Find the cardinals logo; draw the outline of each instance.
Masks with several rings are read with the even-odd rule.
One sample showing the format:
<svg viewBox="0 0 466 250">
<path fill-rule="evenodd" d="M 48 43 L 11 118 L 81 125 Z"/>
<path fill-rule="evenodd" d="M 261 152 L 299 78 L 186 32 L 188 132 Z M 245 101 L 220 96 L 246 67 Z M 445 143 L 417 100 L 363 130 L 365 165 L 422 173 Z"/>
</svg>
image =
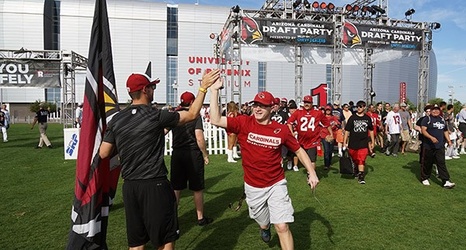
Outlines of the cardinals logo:
<svg viewBox="0 0 466 250">
<path fill-rule="evenodd" d="M 358 31 L 358 30 L 354 24 L 347 22 L 345 22 L 344 25 L 343 29 L 342 42 L 343 45 L 348 48 L 351 48 L 357 45 L 361 45 L 362 43 L 361 37 L 359 36 Z"/>
<path fill-rule="evenodd" d="M 243 43 L 250 44 L 252 44 L 257 41 L 263 40 L 263 36 L 256 21 L 250 17 L 244 16 L 242 19 L 241 35 L 241 39 Z"/>
</svg>

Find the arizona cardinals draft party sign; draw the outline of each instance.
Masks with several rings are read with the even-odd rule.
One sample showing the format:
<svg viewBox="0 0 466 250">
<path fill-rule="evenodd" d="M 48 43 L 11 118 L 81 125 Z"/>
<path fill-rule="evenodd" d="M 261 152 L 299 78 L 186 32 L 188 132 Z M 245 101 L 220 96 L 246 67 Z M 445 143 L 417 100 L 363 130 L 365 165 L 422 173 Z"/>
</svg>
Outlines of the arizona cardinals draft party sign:
<svg viewBox="0 0 466 250">
<path fill-rule="evenodd" d="M 318 46 L 333 46 L 334 26 L 331 22 L 279 19 L 253 18 L 246 15 L 242 17 L 241 40 L 244 44 L 296 44 Z M 398 27 L 383 27 L 371 25 L 360 24 L 356 24 L 349 22 L 344 22 L 342 36 L 343 47 L 352 48 L 374 47 L 386 49 L 403 49 L 420 50 L 422 47 L 422 29 L 405 29 Z"/>
</svg>

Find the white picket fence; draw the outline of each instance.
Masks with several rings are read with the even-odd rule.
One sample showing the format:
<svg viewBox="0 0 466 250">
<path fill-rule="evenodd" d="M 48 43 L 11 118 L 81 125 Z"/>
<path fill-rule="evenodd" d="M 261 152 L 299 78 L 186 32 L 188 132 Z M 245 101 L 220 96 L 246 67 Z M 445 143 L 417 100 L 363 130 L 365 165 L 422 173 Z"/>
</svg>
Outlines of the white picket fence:
<svg viewBox="0 0 466 250">
<path fill-rule="evenodd" d="M 227 137 L 226 130 L 223 128 L 217 127 L 209 123 L 204 122 L 204 136 L 206 141 L 206 145 L 209 155 L 218 154 L 226 154 L 227 144 Z M 165 137 L 165 155 L 171 155 L 172 152 L 173 138 L 171 130 Z"/>
</svg>

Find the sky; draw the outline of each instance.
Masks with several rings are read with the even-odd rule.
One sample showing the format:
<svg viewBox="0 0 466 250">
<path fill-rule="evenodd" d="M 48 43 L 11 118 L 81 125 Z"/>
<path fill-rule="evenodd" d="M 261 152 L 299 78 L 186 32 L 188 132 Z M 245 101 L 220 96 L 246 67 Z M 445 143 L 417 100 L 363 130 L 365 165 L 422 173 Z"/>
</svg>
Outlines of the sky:
<svg viewBox="0 0 466 250">
<path fill-rule="evenodd" d="M 444 99 L 446 101 L 450 100 L 451 96 L 461 102 L 466 104 L 466 5 L 466 1 L 462 0 L 385 0 L 388 4 L 388 17 L 392 19 L 405 19 L 405 12 L 409 9 L 414 8 L 415 12 L 411 17 L 411 21 L 416 22 L 437 22 L 441 24 L 441 28 L 433 31 L 432 46 L 437 58 L 438 77 L 436 97 Z M 228 0 L 224 1 L 212 0 L 169 0 L 164 1 L 152 0 L 158 2 L 163 2 L 177 4 L 221 5 L 228 7 L 238 5 L 243 9 L 259 9 L 265 2 L 265 0 Z M 326 3 L 332 2 L 335 6 L 342 7 L 355 1 L 347 1 L 337 0 L 335 1 L 326 1 Z M 372 4 L 378 4 L 378 0 Z"/>
</svg>

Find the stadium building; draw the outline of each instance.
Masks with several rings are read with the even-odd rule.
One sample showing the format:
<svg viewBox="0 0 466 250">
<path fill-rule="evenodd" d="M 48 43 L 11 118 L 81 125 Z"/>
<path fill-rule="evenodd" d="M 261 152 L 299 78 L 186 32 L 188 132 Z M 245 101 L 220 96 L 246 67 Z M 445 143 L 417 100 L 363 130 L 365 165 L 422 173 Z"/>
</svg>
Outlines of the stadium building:
<svg viewBox="0 0 466 250">
<path fill-rule="evenodd" d="M 188 4 L 176 5 L 146 1 L 126 0 L 107 0 L 117 92 L 120 104 L 128 103 L 129 98 L 125 84 L 127 77 L 133 72 L 145 72 L 148 62 L 152 62 L 152 77 L 161 79 L 154 98 L 158 103 L 178 105 L 179 95 L 185 91 L 196 92 L 204 70 L 218 67 L 214 49 L 215 41 L 211 35 L 220 36 L 230 13 L 230 8 L 215 6 Z M 58 50 L 66 52 L 73 51 L 87 58 L 95 0 L 0 0 L 0 50 L 17 50 L 19 54 L 34 50 Z M 241 86 L 240 102 L 250 101 L 258 91 L 266 90 L 281 98 L 299 99 L 295 87 L 296 77 L 296 46 L 285 43 L 272 42 L 265 46 L 258 43 L 244 44 L 241 51 L 241 72 L 227 71 L 224 95 L 228 101 L 231 86 Z M 408 99 L 416 104 L 419 93 L 420 54 L 418 44 L 392 43 L 387 46 L 375 46 L 371 52 L 371 70 L 372 90 L 375 94 L 374 101 L 398 102 L 400 98 L 400 83 L 404 83 L 403 88 Z M 310 41 L 306 46 L 299 47 L 302 53 L 302 74 L 300 78 L 302 86 L 302 95 L 312 94 L 321 98 L 320 103 L 335 100 L 331 93 L 333 47 L 325 45 L 325 40 L 309 37 L 298 37 L 305 42 Z M 341 103 L 363 99 L 367 72 L 366 48 L 351 45 L 342 49 L 341 94 L 338 99 Z M 0 102 L 9 104 L 12 115 L 18 117 L 32 115 L 24 106 L 37 100 L 47 101 L 59 104 L 63 99 L 59 83 L 54 87 L 32 88 L 23 83 L 20 88 L 7 82 L 12 79 L 2 75 L 0 85 Z M 437 81 L 437 65 L 434 52 L 429 48 L 427 98 L 435 97 Z M 83 100 L 85 70 L 76 70 L 76 103 Z M 370 27 L 365 30 L 360 26 L 361 36 L 370 32 L 374 35 L 403 33 L 403 29 L 375 30 Z M 1 75 L 9 73 L 0 53 Z M 266 30 L 262 29 L 264 37 L 272 30 Z M 325 26 L 314 26 L 325 32 Z M 239 80 L 234 74 L 241 74 Z"/>
</svg>

